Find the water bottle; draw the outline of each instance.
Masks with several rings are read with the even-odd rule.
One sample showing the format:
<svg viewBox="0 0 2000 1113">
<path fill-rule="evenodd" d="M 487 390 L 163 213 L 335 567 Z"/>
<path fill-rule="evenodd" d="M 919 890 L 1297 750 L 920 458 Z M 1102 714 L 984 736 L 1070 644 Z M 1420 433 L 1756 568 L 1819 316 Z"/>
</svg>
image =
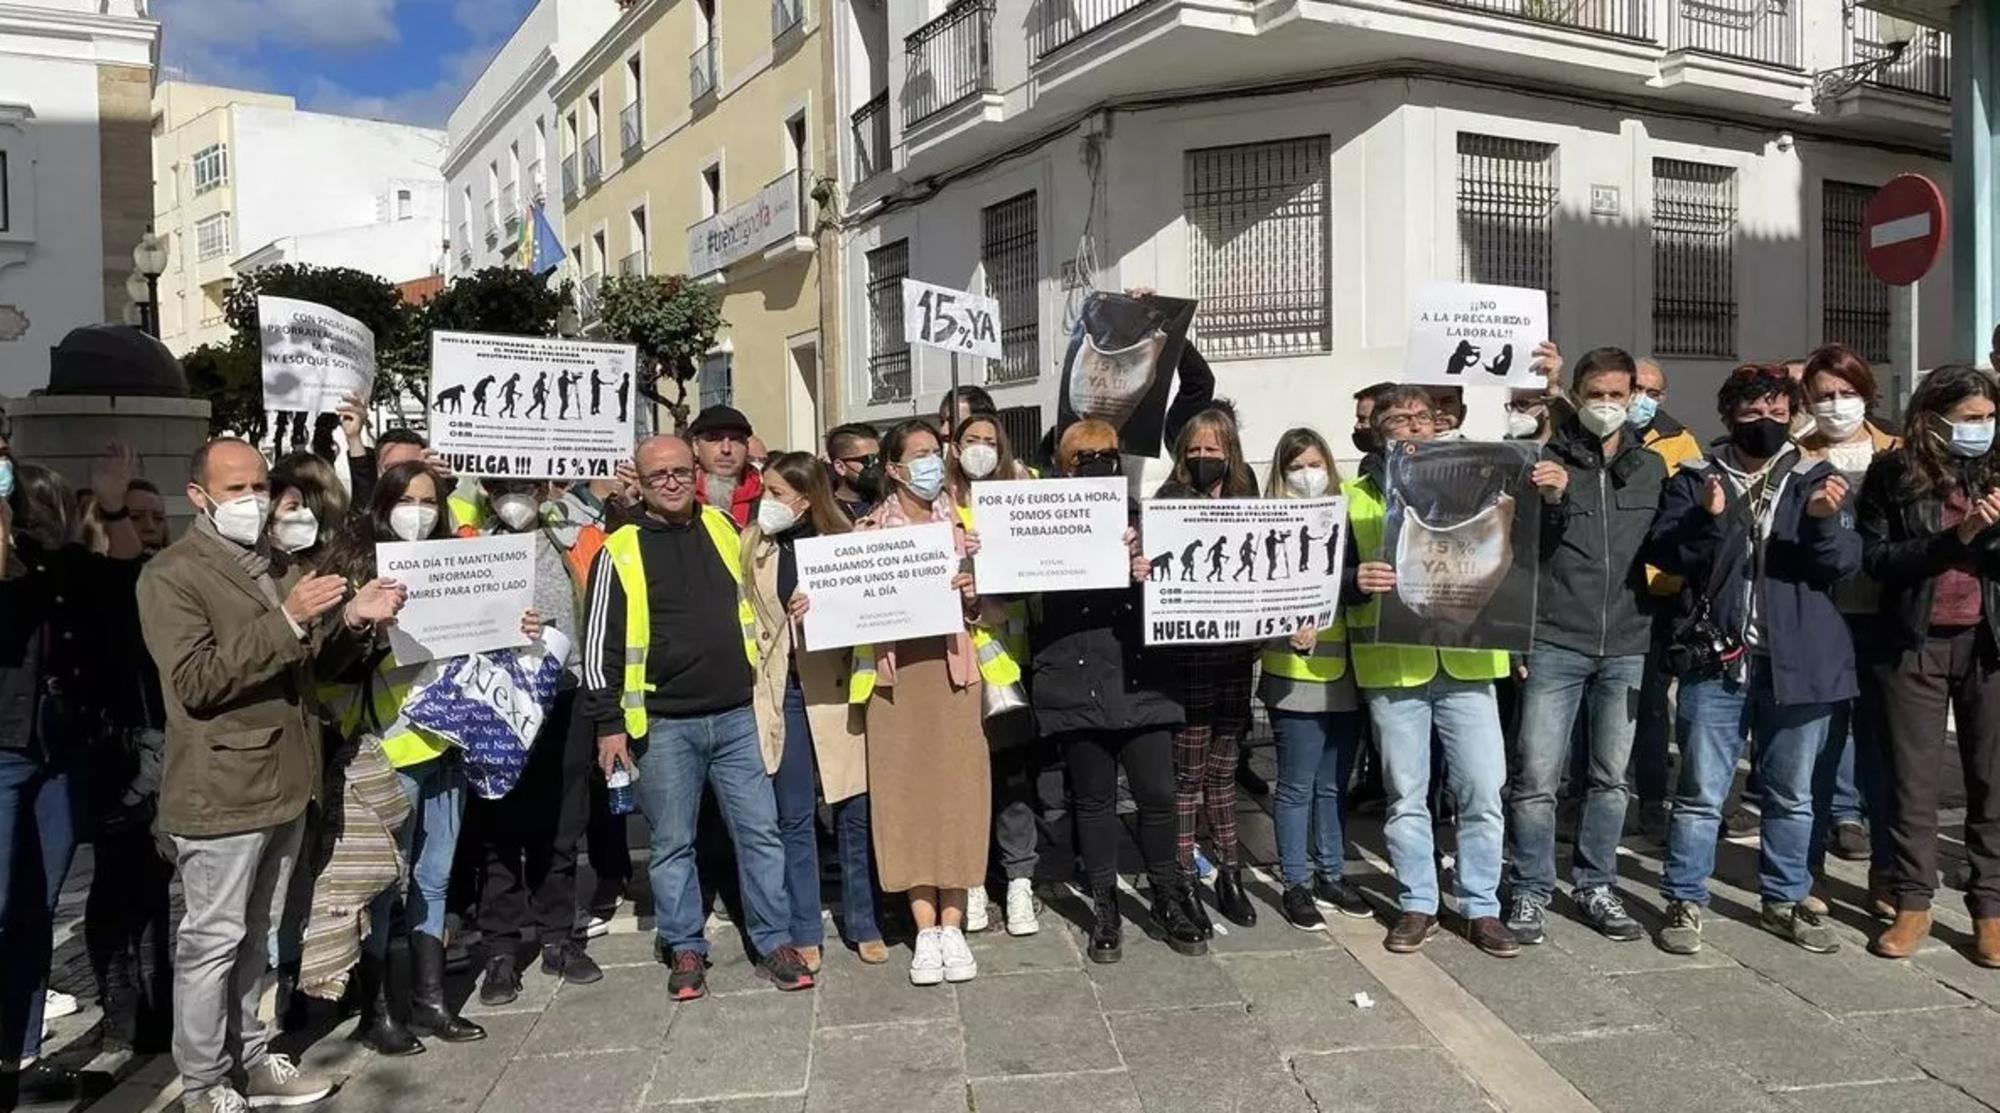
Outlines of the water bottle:
<svg viewBox="0 0 2000 1113">
<path fill-rule="evenodd" d="M 634 813 L 637 809 L 636 795 L 633 788 L 635 779 L 623 760 L 614 761 L 614 767 L 607 779 L 608 799 L 610 813 L 617 816 L 626 816 Z"/>
</svg>

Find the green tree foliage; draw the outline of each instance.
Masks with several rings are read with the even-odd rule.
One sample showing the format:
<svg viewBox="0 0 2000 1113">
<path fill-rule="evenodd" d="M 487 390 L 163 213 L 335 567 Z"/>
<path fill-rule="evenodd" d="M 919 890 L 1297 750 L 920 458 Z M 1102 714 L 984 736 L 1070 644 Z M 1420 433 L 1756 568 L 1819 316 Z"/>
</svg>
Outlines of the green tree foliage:
<svg viewBox="0 0 2000 1113">
<path fill-rule="evenodd" d="M 421 309 L 422 331 L 450 331 L 513 335 L 552 336 L 557 332 L 557 318 L 570 295 L 570 284 L 566 281 L 558 288 L 551 288 L 545 279 L 520 269 L 491 267 L 455 280 Z"/>
<path fill-rule="evenodd" d="M 636 345 L 640 356 L 639 393 L 670 411 L 676 431 L 684 430 L 691 417 L 687 400 L 687 386 L 726 323 L 721 316 L 719 299 L 712 287 L 693 283 L 682 275 L 614 277 L 606 280 L 598 296 L 604 339 Z M 666 397 L 662 389 L 665 382 L 673 383 L 673 398 Z"/>
<path fill-rule="evenodd" d="M 233 341 L 223 345 L 205 344 L 188 353 L 181 361 L 192 394 L 211 403 L 210 433 L 239 432 L 257 438 L 264 436 L 267 417 L 263 404 L 261 357 L 257 349 L 243 349 Z"/>
</svg>

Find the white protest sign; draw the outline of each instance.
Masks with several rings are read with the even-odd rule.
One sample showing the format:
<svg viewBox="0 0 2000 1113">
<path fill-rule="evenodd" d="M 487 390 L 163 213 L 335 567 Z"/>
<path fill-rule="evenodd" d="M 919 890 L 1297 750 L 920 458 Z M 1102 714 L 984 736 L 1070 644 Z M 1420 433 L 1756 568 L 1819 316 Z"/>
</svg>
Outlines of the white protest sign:
<svg viewBox="0 0 2000 1113">
<path fill-rule="evenodd" d="M 1332 623 L 1338 604 L 1346 518 L 1344 497 L 1312 499 L 1224 499 L 1148 500 L 1142 503 L 1142 539 L 1151 567 L 1145 586 L 1145 639 L 1147 645 L 1246 642 L 1289 636 L 1304 624 L 1322 630 Z"/>
<path fill-rule="evenodd" d="M 1541 389 L 1547 381 L 1533 365 L 1535 348 L 1550 337 L 1547 293 L 1541 290 L 1491 285 L 1434 282 L 1421 285 L 1413 296 L 1403 383 L 1421 385 L 1482 386 Z"/>
<path fill-rule="evenodd" d="M 264 409 L 272 411 L 323 413 L 335 411 L 349 391 L 366 400 L 370 395 L 377 368 L 374 332 L 360 321 L 319 304 L 301 300 L 261 295 L 257 300 L 261 344 Z"/>
<path fill-rule="evenodd" d="M 431 445 L 462 476 L 568 480 L 610 478 L 617 464 L 631 457 L 634 446 L 634 423 L 636 351 L 633 346 L 549 338 L 445 332 L 433 332 L 429 425 Z"/>
<path fill-rule="evenodd" d="M 998 359 L 1002 357 L 1000 308 L 997 299 L 908 279 L 903 279 L 903 300 L 906 343 L 923 345 L 955 353 Z"/>
<path fill-rule="evenodd" d="M 1131 583 L 1130 556 L 1122 537 L 1128 527 L 1126 478 L 1113 477 L 1028 481 L 985 481 L 972 484 L 973 525 L 979 535 L 980 549 L 975 559 L 976 577 L 981 593 L 1008 594 L 1120 587 Z"/>
<path fill-rule="evenodd" d="M 962 596 L 950 583 L 961 567 L 951 524 L 926 524 L 800 539 L 795 547 L 799 590 L 808 596 L 810 607 L 804 621 L 805 646 L 817 650 L 964 632 L 965 626 Z"/>
<path fill-rule="evenodd" d="M 390 631 L 390 641 L 399 665 L 529 644 L 521 629 L 522 618 L 533 606 L 536 533 L 402 543 L 377 544 L 377 576 L 398 581 L 408 589 L 408 598 Z"/>
</svg>

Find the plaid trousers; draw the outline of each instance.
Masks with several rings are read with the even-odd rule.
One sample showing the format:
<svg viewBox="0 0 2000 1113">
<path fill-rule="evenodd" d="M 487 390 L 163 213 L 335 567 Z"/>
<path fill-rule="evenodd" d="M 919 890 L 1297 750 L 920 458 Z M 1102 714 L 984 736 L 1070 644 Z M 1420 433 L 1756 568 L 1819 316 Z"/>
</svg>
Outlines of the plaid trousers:
<svg viewBox="0 0 2000 1113">
<path fill-rule="evenodd" d="M 1180 697 L 1186 712 L 1185 724 L 1173 736 L 1178 863 L 1184 874 L 1192 873 L 1200 814 L 1205 810 L 1218 866 L 1235 869 L 1240 863 L 1235 817 L 1236 803 L 1235 773 L 1240 745 L 1250 729 L 1255 645 L 1196 646 L 1176 650 Z"/>
</svg>

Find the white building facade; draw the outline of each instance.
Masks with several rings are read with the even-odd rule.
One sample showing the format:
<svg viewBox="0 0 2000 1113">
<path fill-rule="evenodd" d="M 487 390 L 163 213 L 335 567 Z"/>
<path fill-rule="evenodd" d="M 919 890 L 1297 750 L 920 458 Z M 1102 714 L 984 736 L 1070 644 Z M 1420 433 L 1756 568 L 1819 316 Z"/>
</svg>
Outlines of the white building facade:
<svg viewBox="0 0 2000 1113">
<path fill-rule="evenodd" d="M 495 266 L 521 266 L 522 226 L 532 205 L 540 204 L 559 245 L 565 243 L 562 205 L 550 188 L 561 158 L 557 132 L 558 112 L 550 91 L 558 76 L 593 47 L 619 18 L 619 6 L 602 0 L 539 0 L 454 110 L 448 121 L 447 189 L 450 249 L 448 274 L 455 277 Z"/>
<path fill-rule="evenodd" d="M 161 31 L 142 0 L 11 0 L 0 4 L 0 398 L 21 396 L 47 385 L 50 351 L 73 327 L 121 320 L 128 303 L 124 284 L 133 270 L 132 251 L 150 220 L 147 133 Z"/>
<path fill-rule="evenodd" d="M 1201 299 L 1193 336 L 1243 418 L 1246 455 L 1262 461 L 1287 427 L 1312 424 L 1345 454 L 1354 391 L 1401 375 L 1410 291 L 1427 280 L 1493 282 L 1548 290 L 1556 340 L 1570 359 L 1599 344 L 1657 357 L 1670 374 L 1669 410 L 1704 434 L 1716 432 L 1714 388 L 1738 362 L 1787 360 L 1835 339 L 1853 345 L 1890 375 L 1974 354 L 1949 351 L 1949 261 L 1907 298 L 1871 278 L 1860 257 L 1860 208 L 1877 185 L 1911 170 L 1948 185 L 1949 40 L 1926 31 L 1884 64 L 1873 13 L 1833 0 L 1021 0 L 844 0 L 840 71 L 848 205 L 845 418 L 879 420 L 934 412 L 950 378 L 947 356 L 903 345 L 900 277 L 989 292 L 1001 300 L 1006 352 L 983 376 L 1020 440 L 1053 421 L 1057 370 L 1083 293 L 1142 286 Z M 1501 390 L 1468 390 L 1468 431 L 1496 435 L 1503 424 Z"/>
</svg>

